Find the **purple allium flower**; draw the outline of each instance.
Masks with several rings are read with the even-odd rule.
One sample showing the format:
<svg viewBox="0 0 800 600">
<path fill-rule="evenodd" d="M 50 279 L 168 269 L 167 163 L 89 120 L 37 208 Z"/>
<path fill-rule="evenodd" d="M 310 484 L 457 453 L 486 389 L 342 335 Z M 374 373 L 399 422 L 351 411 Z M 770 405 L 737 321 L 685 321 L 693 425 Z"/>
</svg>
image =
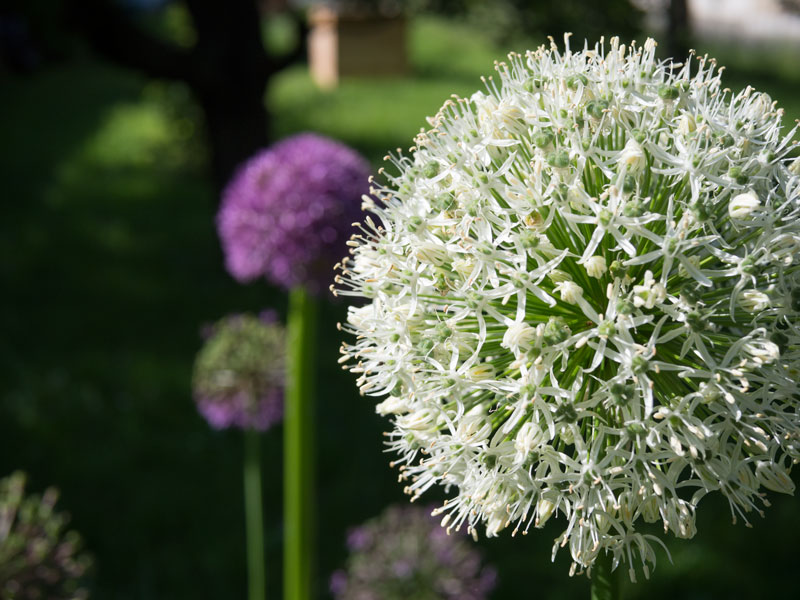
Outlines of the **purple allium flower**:
<svg viewBox="0 0 800 600">
<path fill-rule="evenodd" d="M 195 362 L 193 377 L 193 393 L 199 411 L 214 429 L 232 427 L 264 431 L 281 419 L 283 411 L 283 400 L 285 361 L 285 329 L 276 321 L 245 314 L 226 317 L 214 325 Z"/>
<path fill-rule="evenodd" d="M 430 508 L 402 506 L 391 506 L 379 516 L 348 532 L 347 543 L 350 554 L 345 569 L 338 570 L 332 575 L 329 586 L 335 600 L 404 600 L 408 598 L 417 598 L 449 600 L 484 600 L 495 586 L 496 574 L 494 568 L 483 566 L 481 555 L 466 536 L 456 533 L 449 535 L 430 514 Z"/>
<path fill-rule="evenodd" d="M 0 598 L 18 600 L 82 600 L 88 597 L 88 592 L 81 584 L 81 580 L 93 562 L 89 555 L 82 551 L 82 543 L 79 535 L 73 531 L 64 531 L 69 518 L 66 514 L 53 510 L 59 493 L 53 488 L 47 489 L 43 495 L 24 495 L 26 477 L 24 473 L 16 472 L 0 481 Z"/>
<path fill-rule="evenodd" d="M 228 271 L 239 281 L 249 281 L 263 276 L 273 283 L 287 288 L 302 285 L 314 293 L 326 288 L 332 283 L 332 266 L 344 253 L 352 222 L 360 220 L 361 195 L 368 193 L 370 168 L 366 160 L 353 150 L 339 142 L 312 133 L 304 133 L 286 139 L 255 155 L 242 166 L 224 190 L 217 222 Z"/>
</svg>

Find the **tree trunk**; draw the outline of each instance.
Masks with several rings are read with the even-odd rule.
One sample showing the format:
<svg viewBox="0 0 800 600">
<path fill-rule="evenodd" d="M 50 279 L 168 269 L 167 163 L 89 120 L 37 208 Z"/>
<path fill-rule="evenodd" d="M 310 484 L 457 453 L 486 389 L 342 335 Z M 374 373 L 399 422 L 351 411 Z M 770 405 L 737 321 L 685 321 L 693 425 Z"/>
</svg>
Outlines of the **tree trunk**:
<svg viewBox="0 0 800 600">
<path fill-rule="evenodd" d="M 197 34 L 197 43 L 192 52 L 194 62 L 200 67 L 187 81 L 194 92 L 205 114 L 207 135 L 211 151 L 212 173 L 218 190 L 225 185 L 239 164 L 268 143 L 268 117 L 264 100 L 266 86 L 272 74 L 262 43 L 260 29 L 261 21 L 254 0 L 229 0 L 223 4 L 217 0 L 187 0 L 187 6 L 192 16 Z"/>
<path fill-rule="evenodd" d="M 667 7 L 667 51 L 672 59 L 677 62 L 682 62 L 688 57 L 690 40 L 690 20 L 687 0 L 668 0 Z"/>
<path fill-rule="evenodd" d="M 302 25 L 297 47 L 289 55 L 274 59 L 266 55 L 261 38 L 261 19 L 255 0 L 185 0 L 195 26 L 197 41 L 192 49 L 184 49 L 155 38 L 140 30 L 130 18 L 107 0 L 71 0 L 72 16 L 97 50 L 117 63 L 144 72 L 147 76 L 182 80 L 190 87 L 204 112 L 206 133 L 210 149 L 211 173 L 217 192 L 221 191 L 239 164 L 269 142 L 269 116 L 264 99 L 267 84 L 274 74 L 301 56 L 304 48 L 305 29 Z"/>
</svg>

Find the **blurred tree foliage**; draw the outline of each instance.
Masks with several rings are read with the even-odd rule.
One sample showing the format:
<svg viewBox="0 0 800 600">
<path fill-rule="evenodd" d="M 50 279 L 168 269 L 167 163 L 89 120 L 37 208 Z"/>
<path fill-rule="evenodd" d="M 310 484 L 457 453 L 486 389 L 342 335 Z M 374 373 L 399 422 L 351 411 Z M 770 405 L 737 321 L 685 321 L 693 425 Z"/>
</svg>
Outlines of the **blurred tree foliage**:
<svg viewBox="0 0 800 600">
<path fill-rule="evenodd" d="M 121 66 L 138 71 L 149 78 L 180 82 L 188 87 L 202 112 L 213 177 L 217 188 L 221 188 L 242 161 L 269 142 L 271 119 L 264 100 L 266 86 L 274 75 L 300 58 L 304 52 L 305 25 L 299 16 L 293 14 L 298 31 L 294 46 L 279 56 L 266 51 L 262 37 L 263 24 L 274 16 L 264 10 L 256 0 L 233 0 L 223 3 L 211 0 L 10 0 L 0 14 L 25 28 L 27 44 L 37 51 L 37 56 L 68 56 L 76 46 L 95 53 Z"/>
<path fill-rule="evenodd" d="M 588 40 L 591 44 L 602 36 L 608 37 L 616 35 L 624 39 L 633 37 L 641 30 L 643 13 L 628 0 L 552 0 L 546 1 L 524 0 L 496 0 L 490 3 L 479 0 L 422 0 L 420 6 L 437 13 L 449 16 L 460 16 L 487 33 L 495 42 L 504 46 L 521 40 L 550 35 L 560 42 L 564 32 L 572 32 L 576 41 Z"/>
</svg>

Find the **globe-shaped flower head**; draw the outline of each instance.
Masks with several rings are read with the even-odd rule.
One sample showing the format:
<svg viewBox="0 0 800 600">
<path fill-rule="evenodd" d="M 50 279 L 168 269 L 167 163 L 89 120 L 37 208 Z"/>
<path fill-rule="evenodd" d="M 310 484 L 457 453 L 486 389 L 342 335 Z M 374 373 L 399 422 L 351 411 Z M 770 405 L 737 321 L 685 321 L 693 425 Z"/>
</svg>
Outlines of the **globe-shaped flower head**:
<svg viewBox="0 0 800 600">
<path fill-rule="evenodd" d="M 438 483 L 455 492 L 440 510 L 447 526 L 485 529 L 486 535 L 538 526 L 558 514 L 565 526 L 553 549 L 568 545 L 576 569 L 590 567 L 602 551 L 631 568 L 654 562 L 653 537 L 642 531 L 642 522 L 656 522 L 683 539 L 695 534 L 695 509 L 705 493 L 719 492 L 729 500 L 734 517 L 761 510 L 764 489 L 792 492 L 788 467 L 800 457 L 800 417 L 796 383 L 800 370 L 800 180 L 797 162 L 788 163 L 794 131 L 782 131 L 782 113 L 766 95 L 749 88 L 735 94 L 723 89 L 713 60 L 702 58 L 674 66 L 654 60 L 654 41 L 627 48 L 613 38 L 610 46 L 574 51 L 544 47 L 497 64 L 498 78 L 487 80 L 487 92 L 446 102 L 409 156 L 393 157 L 396 169 L 366 202 L 369 215 L 339 278 L 339 293 L 367 297 L 368 305 L 350 309 L 346 329 L 359 337 L 343 349 L 363 393 L 387 397 L 376 408 L 394 421 L 389 440 L 413 497 Z"/>
<path fill-rule="evenodd" d="M 211 333 L 196 358 L 193 376 L 193 392 L 198 409 L 212 427 L 219 429 L 231 427 L 264 431 L 280 420 L 283 414 L 285 366 L 285 330 L 271 314 L 267 313 L 261 317 L 250 315 L 235 315 L 224 318 L 212 327 Z"/>
<path fill-rule="evenodd" d="M 17 472 L 0 480 L 0 598 L 8 600 L 80 600 L 88 598 L 88 591 L 82 584 L 82 579 L 92 564 L 90 556 L 83 551 L 81 537 L 74 531 L 65 531 L 69 518 L 66 514 L 55 510 L 58 493 L 53 487 L 48 489 L 41 495 L 25 495 L 25 474 Z"/>
<path fill-rule="evenodd" d="M 228 271 L 239 281 L 249 281 L 263 276 L 274 284 L 288 288 L 303 285 L 313 293 L 329 287 L 333 263 L 343 254 L 352 223 L 360 218 L 360 197 L 368 190 L 369 165 L 358 153 L 343 144 L 318 135 L 307 133 L 288 138 L 257 154 L 243 165 L 225 189 L 217 222 Z"/>
<path fill-rule="evenodd" d="M 331 591 L 337 600 L 405 600 L 409 598 L 424 600 L 484 600 L 495 586 L 496 574 L 494 568 L 483 565 L 481 554 L 465 537 L 447 534 L 430 515 L 430 508 L 391 506 L 378 517 L 350 531 L 346 542 L 350 553 L 346 569 L 334 572 L 330 583 Z"/>
</svg>

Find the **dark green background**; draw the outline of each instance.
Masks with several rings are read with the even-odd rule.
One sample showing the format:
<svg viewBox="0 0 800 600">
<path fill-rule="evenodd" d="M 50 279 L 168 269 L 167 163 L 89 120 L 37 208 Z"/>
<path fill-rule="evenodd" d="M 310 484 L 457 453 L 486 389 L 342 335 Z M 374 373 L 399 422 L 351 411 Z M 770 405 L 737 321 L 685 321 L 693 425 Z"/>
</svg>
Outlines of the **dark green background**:
<svg viewBox="0 0 800 600">
<path fill-rule="evenodd" d="M 213 223 L 217 200 L 206 172 L 201 120 L 186 89 L 175 83 L 153 81 L 106 63 L 79 44 L 27 75 L 0 72 L 0 475 L 26 469 L 33 491 L 55 483 L 62 491 L 60 506 L 69 511 L 96 559 L 92 594 L 99 599 L 192 599 L 245 597 L 245 571 L 241 479 L 242 437 L 236 432 L 212 432 L 194 410 L 189 385 L 193 358 L 200 344 L 199 327 L 229 312 L 275 308 L 285 316 L 285 295 L 265 283 L 238 286 L 225 273 Z M 276 79 L 268 94 L 278 136 L 311 128 L 340 138 L 364 152 L 377 166 L 386 149 L 404 146 L 451 92 L 470 93 L 504 50 L 468 25 L 427 17 L 414 20 L 410 33 L 413 74 L 406 78 L 346 81 L 333 93 L 318 92 L 301 64 Z M 382 448 L 383 420 L 374 415 L 372 400 L 358 397 L 352 377 L 336 365 L 344 304 L 323 303 L 319 334 L 318 423 L 319 591 L 324 595 L 329 574 L 343 563 L 345 529 L 377 514 L 387 503 L 405 500 Z M 751 529 L 732 525 L 726 501 L 709 497 L 700 507 L 696 540 L 670 544 L 674 565 L 662 551 L 651 582 L 626 587 L 627 598 L 698 599 L 796 597 L 800 499 L 769 496 L 774 505 Z M 586 578 L 569 579 L 566 551 L 550 563 L 550 547 L 562 524 L 557 521 L 524 537 L 480 541 L 480 545 L 499 572 L 498 598 L 588 598 Z M 791 49 L 743 50 L 718 44 L 716 51 L 729 66 L 726 82 L 735 89 L 748 83 L 771 93 L 795 117 L 800 115 L 797 68 Z M 263 453 L 269 597 L 278 597 L 280 586 L 281 514 L 281 429 L 264 435 Z M 159 24 L 179 35 L 185 18 L 173 10 L 159 17 Z M 275 23 L 269 33 L 279 39 L 285 32 Z"/>
</svg>

